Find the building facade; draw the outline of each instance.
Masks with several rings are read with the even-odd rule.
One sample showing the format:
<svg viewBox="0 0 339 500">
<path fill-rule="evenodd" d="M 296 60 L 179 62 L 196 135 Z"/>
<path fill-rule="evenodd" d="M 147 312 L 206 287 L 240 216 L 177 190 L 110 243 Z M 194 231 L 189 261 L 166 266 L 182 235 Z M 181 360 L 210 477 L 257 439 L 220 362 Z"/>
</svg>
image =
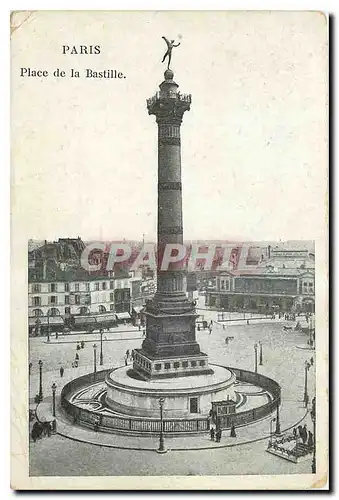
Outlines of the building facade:
<svg viewBox="0 0 339 500">
<path fill-rule="evenodd" d="M 284 312 L 314 312 L 315 302 L 315 282 L 314 257 L 305 250 L 277 250 L 270 250 L 270 257 L 259 265 L 246 270 L 222 272 L 214 278 L 213 283 L 207 288 L 205 302 L 207 306 L 228 311 L 248 311 L 261 313 Z"/>
<path fill-rule="evenodd" d="M 123 269 L 94 273 L 87 271 L 81 267 L 80 258 L 85 246 L 81 239 L 60 239 L 56 242 L 43 244 L 29 253 L 28 294 L 28 316 L 29 334 L 34 335 L 42 335 L 49 331 L 82 330 L 89 331 L 112 326 L 116 323 L 130 321 L 132 312 L 140 319 L 140 312 L 147 298 L 143 296 L 142 277 L 133 272 Z"/>
<path fill-rule="evenodd" d="M 109 323 L 113 324 L 121 319 L 129 319 L 131 307 L 131 293 L 129 279 L 109 279 L 88 276 L 86 280 L 68 281 L 56 281 L 42 280 L 30 282 L 28 286 L 28 308 L 30 333 L 32 333 L 36 324 L 44 326 L 49 325 L 52 331 L 62 327 L 76 328 L 77 326 L 94 323 L 99 327 Z M 118 316 L 125 312 L 124 318 Z M 88 319 L 93 317 L 95 321 Z"/>
</svg>

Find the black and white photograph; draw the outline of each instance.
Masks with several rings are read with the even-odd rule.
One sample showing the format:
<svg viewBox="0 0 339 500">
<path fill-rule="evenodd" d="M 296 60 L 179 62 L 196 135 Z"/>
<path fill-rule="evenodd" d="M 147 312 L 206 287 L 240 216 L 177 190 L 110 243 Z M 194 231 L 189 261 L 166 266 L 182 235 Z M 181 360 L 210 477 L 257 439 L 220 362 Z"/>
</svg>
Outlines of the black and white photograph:
<svg viewBox="0 0 339 500">
<path fill-rule="evenodd" d="M 328 17 L 321 12 L 263 11 L 20 11 L 11 13 L 12 276 L 12 488 L 17 489 L 242 489 L 305 490 L 324 487 L 328 479 L 328 252 L 327 203 L 328 147 Z"/>
</svg>

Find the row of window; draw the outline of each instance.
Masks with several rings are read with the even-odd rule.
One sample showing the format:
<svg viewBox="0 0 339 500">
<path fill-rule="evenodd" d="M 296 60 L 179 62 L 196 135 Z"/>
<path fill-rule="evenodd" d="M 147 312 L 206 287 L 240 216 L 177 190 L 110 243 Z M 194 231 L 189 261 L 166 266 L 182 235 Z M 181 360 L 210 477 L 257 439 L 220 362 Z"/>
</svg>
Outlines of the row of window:
<svg viewBox="0 0 339 500">
<path fill-rule="evenodd" d="M 312 282 L 303 282 L 303 287 L 304 291 L 309 292 L 313 292 L 314 290 L 314 283 Z"/>
<path fill-rule="evenodd" d="M 91 299 L 90 295 L 83 296 L 79 295 L 74 295 L 74 304 L 78 306 L 81 302 L 81 296 L 82 298 L 82 303 L 89 304 L 91 304 Z M 32 298 L 32 305 L 36 307 L 41 306 L 42 302 L 41 301 L 41 297 L 37 296 L 36 296 Z M 58 296 L 49 296 L 48 299 L 48 304 L 58 304 Z M 64 298 L 64 303 L 68 305 L 69 304 L 71 304 L 70 297 L 69 295 L 65 295 Z M 110 298 L 109 302 L 114 302 L 114 293 L 110 293 Z"/>
<path fill-rule="evenodd" d="M 259 291 L 265 291 L 274 292 L 272 291 L 283 293 L 286 291 L 295 291 L 296 284 L 295 280 L 294 282 L 286 283 L 286 281 L 283 283 L 275 282 L 264 280 L 253 280 L 245 282 L 239 279 L 235 283 L 235 289 L 237 290 L 241 289 L 245 291 L 250 291 L 254 292 Z M 314 292 L 314 284 L 312 280 L 308 282 L 303 282 L 303 287 L 305 291 Z M 227 280 L 220 280 L 220 289 L 228 291 L 230 290 L 230 282 Z"/>
<path fill-rule="evenodd" d="M 50 308 L 47 314 L 49 316 L 58 316 L 61 314 L 60 309 L 54 308 Z M 80 307 L 78 311 L 79 314 L 82 315 L 90 314 L 90 312 L 89 308 L 85 307 Z M 42 310 L 40 309 L 34 309 L 32 314 L 36 317 L 43 316 L 44 314 Z M 106 313 L 107 311 L 106 307 L 102 305 L 99 305 L 98 310 L 99 313 Z M 71 308 L 69 307 L 65 307 L 64 310 L 64 315 L 71 314 Z M 111 311 L 115 311 L 115 309 L 114 304 L 110 304 L 110 306 L 109 310 Z"/>
<path fill-rule="evenodd" d="M 228 279 L 227 281 L 221 280 L 220 283 L 220 288 L 221 290 L 225 290 L 229 291 L 230 289 L 230 283 Z"/>
<path fill-rule="evenodd" d="M 48 289 L 49 293 L 63 292 L 67 292 L 71 291 L 80 292 L 80 283 L 48 283 Z M 114 289 L 114 282 L 113 280 L 108 283 L 104 281 L 102 282 L 94 282 L 94 290 L 97 291 L 103 290 Z M 32 284 L 32 293 L 41 293 L 41 284 L 34 283 L 36 284 Z M 120 289 L 121 288 L 128 288 L 128 282 L 124 282 L 123 285 L 120 281 L 116 281 L 116 288 Z M 85 284 L 86 291 L 91 291 L 91 283 L 87 282 Z"/>
</svg>

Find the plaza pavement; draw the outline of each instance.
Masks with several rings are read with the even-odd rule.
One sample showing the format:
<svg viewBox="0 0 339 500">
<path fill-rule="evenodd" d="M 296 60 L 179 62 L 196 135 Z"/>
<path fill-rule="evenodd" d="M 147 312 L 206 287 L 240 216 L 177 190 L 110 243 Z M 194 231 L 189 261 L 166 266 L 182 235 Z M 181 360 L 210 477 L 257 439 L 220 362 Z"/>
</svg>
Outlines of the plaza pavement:
<svg viewBox="0 0 339 500">
<path fill-rule="evenodd" d="M 81 474 L 94 475 L 118 475 L 205 474 L 298 473 L 309 472 L 311 458 L 304 463 L 294 464 L 265 452 L 270 428 L 269 418 L 246 427 L 237 428 L 237 438 L 230 438 L 228 432 L 224 432 L 220 444 L 211 442 L 208 434 L 173 438 L 165 437 L 166 447 L 172 451 L 160 457 L 156 452 L 158 445 L 158 437 L 144 437 L 103 434 L 72 425 L 58 411 L 58 430 L 62 435 L 56 435 L 30 444 L 30 457 L 32 474 L 63 475 Z M 284 332 L 282 326 L 291 322 L 267 320 L 249 324 L 227 323 L 225 329 L 215 322 L 211 335 L 206 331 L 197 331 L 197 339 L 203 351 L 208 353 L 212 363 L 254 370 L 254 344 L 261 340 L 263 345 L 263 365 L 258 367 L 259 372 L 276 380 L 282 387 L 282 403 L 280 418 L 282 430 L 297 423 L 305 414 L 302 401 L 304 388 L 304 365 L 315 353 L 295 347 L 306 343 L 307 335 L 294 331 Z M 40 338 L 30 339 L 30 360 L 33 364 L 30 380 L 30 407 L 35 408 L 33 400 L 39 389 L 38 360 L 43 360 L 43 387 L 44 399 L 41 409 L 47 416 L 51 414 L 52 397 L 51 386 L 54 381 L 57 385 L 57 400 L 63 386 L 73 378 L 93 371 L 93 354 L 92 341 L 97 344 L 97 369 L 105 369 L 124 365 L 125 350 L 140 347 L 143 333 L 134 328 L 124 333 L 110 332 L 103 343 L 104 365 L 99 366 L 99 334 L 72 335 L 73 344 L 59 342 L 47 344 Z M 308 387 L 310 402 L 314 394 L 315 370 L 312 366 L 308 373 Z M 76 352 L 81 356 L 79 368 L 70 368 Z M 79 340 L 87 340 L 84 350 L 76 351 L 76 345 Z M 100 465 L 103 456 L 115 463 Z M 225 336 L 235 337 L 229 344 L 225 344 Z M 310 416 L 303 420 L 311 430 Z M 60 378 L 60 365 L 65 368 L 64 377 Z M 85 459 L 85 452 L 94 457 L 93 461 Z M 211 319 L 216 320 L 217 313 L 211 312 Z"/>
</svg>

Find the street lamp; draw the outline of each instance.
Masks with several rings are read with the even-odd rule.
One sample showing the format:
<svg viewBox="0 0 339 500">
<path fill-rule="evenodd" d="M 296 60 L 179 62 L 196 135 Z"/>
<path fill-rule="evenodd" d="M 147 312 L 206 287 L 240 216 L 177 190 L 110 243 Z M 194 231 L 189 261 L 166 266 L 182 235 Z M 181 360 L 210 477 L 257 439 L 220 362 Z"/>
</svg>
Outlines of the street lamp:
<svg viewBox="0 0 339 500">
<path fill-rule="evenodd" d="M 42 360 L 39 360 L 38 364 L 39 366 L 39 389 L 38 400 L 40 403 L 43 399 L 42 381 L 42 368 L 43 364 Z"/>
<path fill-rule="evenodd" d="M 95 343 L 93 346 L 94 363 L 94 374 L 96 374 L 97 369 L 97 365 L 96 352 L 97 346 Z"/>
<path fill-rule="evenodd" d="M 52 407 L 53 417 L 55 417 L 55 407 L 56 399 L 55 401 L 56 393 L 57 386 L 54 381 L 51 387 L 52 389 Z"/>
<path fill-rule="evenodd" d="M 258 351 L 257 353 L 258 349 L 258 345 L 256 344 L 254 345 L 255 357 L 255 371 L 257 374 L 258 368 L 258 355 L 257 357 Z"/>
<path fill-rule="evenodd" d="M 262 343 L 263 342 L 259 341 L 260 350 L 259 355 L 259 365 L 263 365 L 263 354 Z"/>
<path fill-rule="evenodd" d="M 47 331 L 47 342 L 50 342 L 50 325 L 49 314 L 49 310 L 47 313 L 47 320 L 48 324 Z"/>
<path fill-rule="evenodd" d="M 310 369 L 311 365 L 311 363 L 307 361 L 305 361 L 305 375 L 304 394 L 304 398 L 305 408 L 307 408 L 308 404 L 308 370 Z"/>
<path fill-rule="evenodd" d="M 100 364 L 102 367 L 103 363 L 103 329 L 100 329 Z"/>
<path fill-rule="evenodd" d="M 281 434 L 280 419 L 280 409 L 279 411 L 280 405 L 280 401 L 279 401 L 277 406 L 276 421 L 276 428 L 275 433 L 276 435 L 280 435 Z"/>
<path fill-rule="evenodd" d="M 312 468 L 312 473 L 316 473 L 316 397 L 314 397 L 312 401 L 312 408 L 310 413 L 313 425 L 313 449 Z"/>
<path fill-rule="evenodd" d="M 157 451 L 159 453 L 165 453 L 168 451 L 165 449 L 164 442 L 163 423 L 163 407 L 165 400 L 165 399 L 161 397 L 159 400 L 160 416 L 160 430 L 159 443 L 159 447 Z"/>
<path fill-rule="evenodd" d="M 276 418 L 274 418 L 270 420 L 270 433 L 269 446 L 273 445 L 272 444 L 272 440 L 273 432 L 272 425 L 276 420 Z"/>
<path fill-rule="evenodd" d="M 310 348 L 315 349 L 315 325 L 313 316 L 311 315 L 309 318 L 309 342 Z"/>
</svg>

